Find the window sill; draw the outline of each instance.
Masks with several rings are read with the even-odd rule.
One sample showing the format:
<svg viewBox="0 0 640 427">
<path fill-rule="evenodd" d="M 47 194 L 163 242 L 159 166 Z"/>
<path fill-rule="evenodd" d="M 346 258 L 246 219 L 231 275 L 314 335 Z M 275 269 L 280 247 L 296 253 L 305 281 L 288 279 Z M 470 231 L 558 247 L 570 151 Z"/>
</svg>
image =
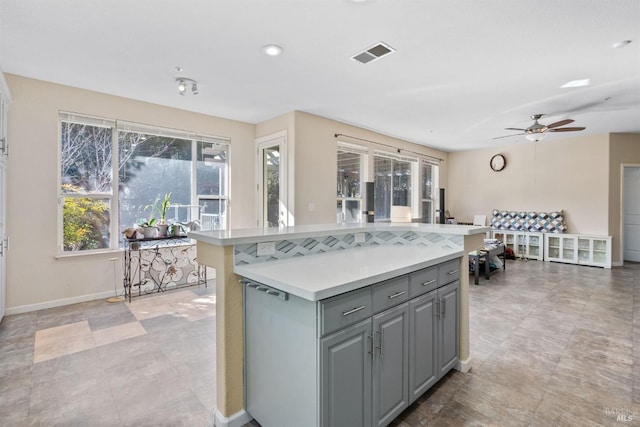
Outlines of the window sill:
<svg viewBox="0 0 640 427">
<path fill-rule="evenodd" d="M 58 260 L 67 260 L 85 257 L 92 256 L 117 255 L 120 257 L 124 249 L 104 249 L 106 250 L 85 251 L 71 252 L 59 254 L 53 257 Z"/>
</svg>

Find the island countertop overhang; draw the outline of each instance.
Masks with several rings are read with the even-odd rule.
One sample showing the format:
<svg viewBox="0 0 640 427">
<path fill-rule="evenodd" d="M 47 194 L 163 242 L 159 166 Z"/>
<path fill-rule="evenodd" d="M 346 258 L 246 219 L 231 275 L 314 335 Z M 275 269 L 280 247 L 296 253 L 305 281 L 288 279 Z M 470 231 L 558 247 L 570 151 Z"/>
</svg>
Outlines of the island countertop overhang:
<svg viewBox="0 0 640 427">
<path fill-rule="evenodd" d="M 463 256 L 462 250 L 439 247 L 407 246 L 369 246 L 262 263 L 234 266 L 235 274 L 311 301 L 317 301 L 361 288 L 389 279 Z"/>
</svg>

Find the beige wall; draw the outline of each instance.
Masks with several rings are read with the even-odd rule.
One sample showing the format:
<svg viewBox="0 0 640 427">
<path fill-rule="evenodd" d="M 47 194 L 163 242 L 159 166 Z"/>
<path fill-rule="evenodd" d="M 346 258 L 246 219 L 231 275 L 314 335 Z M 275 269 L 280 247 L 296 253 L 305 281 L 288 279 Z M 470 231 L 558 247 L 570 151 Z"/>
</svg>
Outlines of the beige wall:
<svg viewBox="0 0 640 427">
<path fill-rule="evenodd" d="M 470 222 L 475 214 L 486 214 L 490 219 L 492 209 L 547 211 L 563 209 L 566 214 L 568 232 L 601 235 L 609 235 L 609 139 L 607 135 L 557 139 L 548 139 L 536 143 L 530 142 L 486 149 L 451 153 L 446 207 L 455 218 Z M 507 166 L 502 172 L 493 172 L 489 166 L 489 160 L 496 152 L 506 156 Z"/>
<path fill-rule="evenodd" d="M 440 165 L 441 184 L 446 184 L 447 168 L 447 153 L 387 136 L 333 120 L 302 112 L 296 112 L 295 123 L 296 170 L 298 171 L 296 178 L 296 224 L 331 223 L 336 221 L 336 201 L 337 147 L 335 134 L 341 134 L 391 145 L 396 147 L 425 155 L 433 156 L 445 159 Z M 342 141 L 357 144 L 374 149 L 390 150 L 386 147 L 366 142 L 357 139 L 341 138 Z M 369 167 L 369 180 L 373 180 L 373 168 Z"/>
<path fill-rule="evenodd" d="M 640 166 L 640 135 L 636 134 L 610 134 L 609 183 L 609 234 L 613 236 L 612 243 L 612 258 L 613 262 L 618 264 L 622 262 L 621 216 L 622 209 L 621 200 L 621 183 L 622 179 L 621 170 L 623 164 L 630 165 Z"/>
<path fill-rule="evenodd" d="M 37 308 L 39 304 L 57 300 L 82 299 L 114 290 L 113 267 L 109 259 L 120 254 L 85 255 L 56 260 L 57 240 L 58 111 L 62 110 L 115 119 L 119 119 L 231 138 L 231 189 L 230 220 L 232 228 L 246 227 L 252 224 L 254 214 L 253 185 L 254 180 L 253 153 L 255 130 L 254 125 L 208 116 L 30 79 L 13 75 L 5 75 L 13 98 L 9 116 L 8 138 L 11 146 L 7 184 L 7 223 L 11 246 L 7 258 L 7 308 Z M 117 274 L 121 278 L 122 266 L 118 261 Z"/>
<path fill-rule="evenodd" d="M 291 112 L 257 125 L 248 124 L 30 79 L 13 75 L 6 75 L 13 99 L 9 117 L 9 140 L 11 145 L 7 194 L 7 222 L 11 244 L 7 259 L 7 309 L 37 308 L 54 300 L 80 300 L 102 295 L 113 290 L 113 265 L 108 259 L 121 254 L 111 253 L 57 259 L 57 199 L 58 111 L 61 110 L 227 137 L 231 138 L 231 180 L 230 226 L 236 229 L 255 225 L 255 138 L 286 130 L 292 162 L 291 187 L 296 225 L 335 222 L 336 133 L 366 139 L 445 159 L 440 165 L 440 186 L 447 189 L 447 208 L 457 219 L 468 221 L 476 214 L 489 214 L 493 208 L 545 211 L 564 208 L 570 232 L 614 236 L 613 262 L 619 261 L 620 213 L 620 163 L 640 163 L 640 136 L 616 134 L 552 140 L 455 153 L 446 153 L 303 112 Z M 507 159 L 507 168 L 499 173 L 492 172 L 487 164 L 494 153 L 503 153 Z M 346 142 L 356 143 L 374 149 L 384 147 L 345 137 Z M 119 288 L 122 269 L 119 261 L 117 271 Z"/>
</svg>

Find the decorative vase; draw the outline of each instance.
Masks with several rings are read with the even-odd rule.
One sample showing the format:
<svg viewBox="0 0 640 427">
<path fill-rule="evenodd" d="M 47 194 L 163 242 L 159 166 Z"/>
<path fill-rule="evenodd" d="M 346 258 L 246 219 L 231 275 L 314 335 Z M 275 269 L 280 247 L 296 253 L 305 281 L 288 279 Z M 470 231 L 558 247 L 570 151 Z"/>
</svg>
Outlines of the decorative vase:
<svg viewBox="0 0 640 427">
<path fill-rule="evenodd" d="M 172 226 L 171 224 L 169 231 L 169 235 L 172 237 L 178 237 L 182 235 L 182 229 L 181 225 L 177 224 L 173 224 Z"/>
<path fill-rule="evenodd" d="M 160 224 L 158 225 L 157 226 L 158 232 L 158 236 L 161 237 L 168 237 L 168 231 L 169 225 L 167 224 Z"/>
<path fill-rule="evenodd" d="M 152 238 L 156 237 L 156 231 L 157 231 L 156 227 L 142 227 L 143 233 L 144 238 Z"/>
</svg>

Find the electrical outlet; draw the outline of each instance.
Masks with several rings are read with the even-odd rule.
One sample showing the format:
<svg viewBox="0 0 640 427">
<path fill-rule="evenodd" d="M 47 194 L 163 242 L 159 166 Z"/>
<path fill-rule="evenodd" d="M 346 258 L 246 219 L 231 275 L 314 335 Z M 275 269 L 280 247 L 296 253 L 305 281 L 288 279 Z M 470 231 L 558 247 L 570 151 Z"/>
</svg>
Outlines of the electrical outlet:
<svg viewBox="0 0 640 427">
<path fill-rule="evenodd" d="M 258 256 L 271 255 L 275 254 L 275 242 L 259 242 L 261 243 L 257 243 L 257 254 Z"/>
<path fill-rule="evenodd" d="M 355 243 L 365 243 L 365 233 L 361 232 L 363 233 L 355 233 Z"/>
</svg>

